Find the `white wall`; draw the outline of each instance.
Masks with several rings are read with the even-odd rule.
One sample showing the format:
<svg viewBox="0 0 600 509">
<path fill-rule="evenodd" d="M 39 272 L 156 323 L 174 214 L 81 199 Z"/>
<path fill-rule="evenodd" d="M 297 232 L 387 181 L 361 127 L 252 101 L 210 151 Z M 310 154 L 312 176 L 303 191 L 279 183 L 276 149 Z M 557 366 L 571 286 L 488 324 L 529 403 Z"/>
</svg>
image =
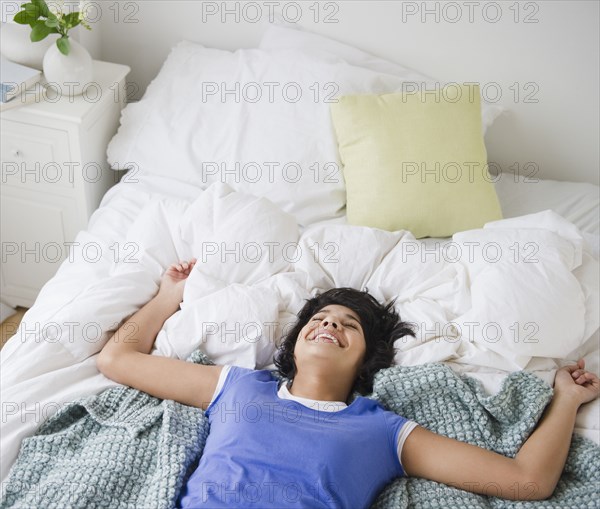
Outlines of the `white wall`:
<svg viewBox="0 0 600 509">
<path fill-rule="evenodd" d="M 139 98 L 174 44 L 183 38 L 210 46 L 233 50 L 258 44 L 273 5 L 278 4 L 275 10 L 291 19 L 299 5 L 301 17 L 299 25 L 411 67 L 444 81 L 478 81 L 490 99 L 499 90 L 503 95 L 498 103 L 509 109 L 509 114 L 499 118 L 486 135 L 489 160 L 496 162 L 505 170 L 518 166 L 523 174 L 531 174 L 532 168 L 539 167 L 538 177 L 599 183 L 599 60 L 599 3 L 595 1 L 458 1 L 352 1 L 250 2 L 217 2 L 150 0 L 136 2 L 123 0 L 119 2 L 93 2 L 99 15 L 91 33 L 79 32 L 80 38 L 97 58 L 129 65 L 132 97 Z M 261 21 L 252 24 L 248 19 L 257 12 L 256 5 L 260 9 Z M 234 14 L 223 15 L 224 7 L 237 11 L 241 19 L 237 23 Z M 313 20 L 318 7 L 319 23 Z M 324 23 L 327 14 L 334 23 Z"/>
</svg>

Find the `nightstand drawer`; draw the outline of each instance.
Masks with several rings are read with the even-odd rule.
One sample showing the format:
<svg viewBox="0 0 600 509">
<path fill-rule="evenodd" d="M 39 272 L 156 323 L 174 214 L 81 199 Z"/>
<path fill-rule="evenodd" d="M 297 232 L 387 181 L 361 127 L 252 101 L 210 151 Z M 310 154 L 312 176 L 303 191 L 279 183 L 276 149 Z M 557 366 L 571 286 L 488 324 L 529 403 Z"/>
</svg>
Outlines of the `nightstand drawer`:
<svg viewBox="0 0 600 509">
<path fill-rule="evenodd" d="M 8 194 L 4 188 L 0 196 L 0 226 L 2 233 L 2 261 L 0 268 L 2 283 L 2 295 L 9 301 L 28 307 L 32 305 L 40 289 L 56 272 L 63 261 L 68 255 L 68 242 L 73 240 L 83 224 L 76 200 L 49 193 L 31 191 L 24 188 L 12 188 Z"/>
<path fill-rule="evenodd" d="M 2 119 L 1 124 L 1 147 L 0 151 L 1 165 L 1 184 L 22 187 L 34 187 L 38 189 L 56 190 L 68 188 L 72 188 L 77 171 L 81 172 L 81 168 L 70 163 L 68 132 Z"/>
</svg>

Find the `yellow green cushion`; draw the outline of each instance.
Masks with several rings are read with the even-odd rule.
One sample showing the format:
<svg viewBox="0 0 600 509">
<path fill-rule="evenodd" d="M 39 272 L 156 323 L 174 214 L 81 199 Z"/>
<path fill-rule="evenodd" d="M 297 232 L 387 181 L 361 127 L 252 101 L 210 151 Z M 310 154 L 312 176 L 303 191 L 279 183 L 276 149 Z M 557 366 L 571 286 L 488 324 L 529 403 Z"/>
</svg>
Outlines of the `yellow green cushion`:
<svg viewBox="0 0 600 509">
<path fill-rule="evenodd" d="M 502 218 L 500 206 L 487 166 L 487 156 L 482 133 L 479 86 L 454 84 L 438 91 L 437 97 L 433 90 L 410 93 L 344 96 L 330 106 L 347 189 L 347 217 L 350 224 L 374 227 L 390 231 L 409 230 L 417 237 L 447 237 L 457 232 L 482 227 L 484 223 Z"/>
</svg>

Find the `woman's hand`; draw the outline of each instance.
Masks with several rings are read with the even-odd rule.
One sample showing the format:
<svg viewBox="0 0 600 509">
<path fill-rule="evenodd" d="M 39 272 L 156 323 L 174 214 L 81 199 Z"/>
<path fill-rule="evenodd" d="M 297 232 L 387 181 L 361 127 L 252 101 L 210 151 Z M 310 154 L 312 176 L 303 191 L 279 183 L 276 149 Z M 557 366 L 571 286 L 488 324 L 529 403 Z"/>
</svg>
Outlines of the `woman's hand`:
<svg viewBox="0 0 600 509">
<path fill-rule="evenodd" d="M 162 277 L 161 280 L 158 296 L 168 299 L 171 302 L 179 306 L 183 299 L 183 292 L 186 281 L 197 260 L 194 258 L 189 261 L 190 262 L 184 261 L 170 265 Z"/>
<path fill-rule="evenodd" d="M 598 376 L 585 370 L 585 363 L 584 359 L 579 359 L 576 365 L 568 365 L 561 368 L 556 372 L 554 384 L 554 389 L 556 394 L 560 394 L 567 395 L 576 400 L 580 405 L 591 401 L 598 397 L 600 393 L 600 382 Z"/>
</svg>

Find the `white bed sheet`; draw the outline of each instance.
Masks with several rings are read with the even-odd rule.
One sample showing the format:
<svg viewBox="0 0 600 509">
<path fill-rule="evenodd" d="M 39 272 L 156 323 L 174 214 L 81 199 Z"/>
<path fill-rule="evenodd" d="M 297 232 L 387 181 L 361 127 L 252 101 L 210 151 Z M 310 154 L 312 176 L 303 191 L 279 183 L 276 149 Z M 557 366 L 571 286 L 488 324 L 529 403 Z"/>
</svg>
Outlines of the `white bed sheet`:
<svg viewBox="0 0 600 509">
<path fill-rule="evenodd" d="M 103 247 L 103 258 L 92 264 L 64 263 L 55 277 L 44 287 L 32 309 L 25 315 L 22 327 L 0 352 L 3 417 L 1 439 L 2 457 L 0 467 L 0 479 L 4 480 L 17 455 L 21 440 L 35 432 L 39 425 L 59 408 L 78 397 L 98 393 L 117 384 L 97 372 L 94 355 L 85 356 L 85 347 L 79 352 L 76 345 L 76 334 L 58 336 L 47 325 L 71 317 L 75 322 L 79 311 L 90 305 L 85 299 L 86 291 L 97 285 L 107 308 L 97 312 L 103 316 L 103 329 L 112 318 L 115 324 L 138 309 L 145 301 L 148 294 L 155 290 L 162 268 L 158 263 L 151 279 L 146 273 L 127 272 L 120 281 L 121 287 L 102 288 L 102 281 L 117 271 L 113 262 L 115 244 L 125 248 L 129 232 L 143 209 L 159 199 L 170 199 L 176 206 L 187 207 L 202 191 L 190 185 L 162 177 L 137 175 L 134 183 L 129 178 L 106 193 L 101 206 L 94 214 L 86 231 L 80 233 L 76 240 L 82 245 L 94 241 Z M 598 204 L 582 198 L 580 184 L 548 182 L 525 190 L 516 183 L 512 185 L 505 179 L 497 188 L 506 218 L 546 209 L 547 204 L 580 227 L 590 245 L 598 245 Z M 464 362 L 448 361 L 453 368 L 480 379 L 488 391 L 495 392 L 508 372 L 469 364 Z M 577 431 L 600 443 L 600 407 L 598 400 L 581 408 L 577 418 Z M 590 369 L 598 371 L 600 350 L 598 330 L 572 356 L 583 355 Z M 534 359 L 525 367 L 551 384 L 557 364 L 546 359 Z M 138 302 L 130 302 L 128 307 L 112 310 L 111 301 L 118 298 L 119 292 L 132 288 L 140 288 Z M 100 341 L 90 330 L 83 331 L 85 324 L 79 323 L 74 329 L 85 333 L 81 343 Z M 413 353 L 399 358 L 401 363 L 416 363 L 421 360 Z M 597 194 L 598 186 L 584 187 L 586 193 Z M 427 243 L 448 242 L 448 239 L 426 239 Z M 155 246 L 156 256 L 160 258 L 163 246 Z M 596 221 L 592 220 L 595 207 Z"/>
</svg>

